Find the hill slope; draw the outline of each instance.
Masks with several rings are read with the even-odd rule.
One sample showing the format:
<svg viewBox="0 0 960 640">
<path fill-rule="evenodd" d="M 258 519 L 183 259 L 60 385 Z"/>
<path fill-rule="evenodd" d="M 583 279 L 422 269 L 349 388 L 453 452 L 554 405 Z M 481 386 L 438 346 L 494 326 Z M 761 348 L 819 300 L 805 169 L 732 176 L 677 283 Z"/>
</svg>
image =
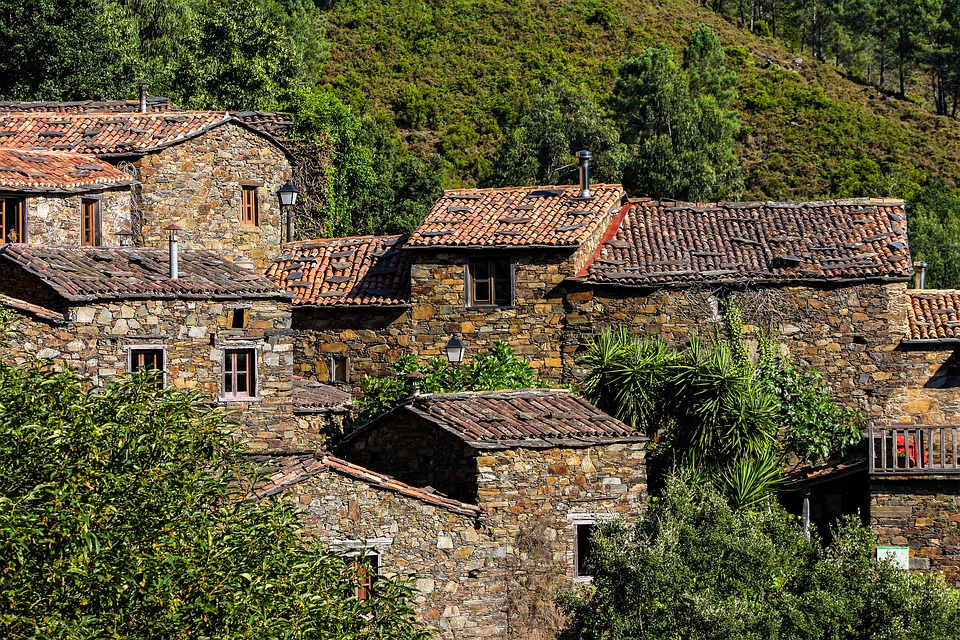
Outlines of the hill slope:
<svg viewBox="0 0 960 640">
<path fill-rule="evenodd" d="M 662 40 L 679 50 L 695 24 L 706 23 L 716 31 L 728 52 L 728 63 L 741 75 L 739 110 L 744 125 L 739 150 L 746 179 L 746 198 L 811 198 L 821 196 L 894 195 L 900 180 L 940 179 L 952 186 L 960 184 L 960 121 L 936 116 L 907 101 L 898 100 L 847 79 L 830 65 L 816 64 L 772 39 L 753 36 L 691 0 L 657 0 L 642 4 L 625 0 L 428 0 L 349 0 L 335 3 L 327 17 L 331 53 L 321 80 L 332 83 L 347 100 L 362 110 L 390 109 L 410 146 L 439 150 L 455 167 L 454 183 L 473 183 L 484 173 L 490 157 L 504 131 L 517 120 L 530 87 L 541 78 L 559 74 L 605 98 L 613 87 L 618 61 Z"/>
</svg>

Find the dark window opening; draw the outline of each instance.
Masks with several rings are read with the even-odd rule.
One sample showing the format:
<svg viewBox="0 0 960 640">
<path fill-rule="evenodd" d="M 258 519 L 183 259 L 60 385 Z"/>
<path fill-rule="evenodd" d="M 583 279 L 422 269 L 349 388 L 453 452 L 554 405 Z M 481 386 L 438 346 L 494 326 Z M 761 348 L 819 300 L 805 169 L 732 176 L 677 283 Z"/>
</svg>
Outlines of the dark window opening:
<svg viewBox="0 0 960 640">
<path fill-rule="evenodd" d="M 575 575 L 578 577 L 590 577 L 588 567 L 592 549 L 592 540 L 595 524 L 591 523 L 581 523 L 575 525 Z"/>
<path fill-rule="evenodd" d="M 511 262 L 507 259 L 475 259 L 470 261 L 468 272 L 468 306 L 491 306 L 508 307 L 513 305 L 513 271 Z"/>
<path fill-rule="evenodd" d="M 329 382 L 345 383 L 349 381 L 348 365 L 349 363 L 347 356 L 332 356 L 329 361 Z"/>
<path fill-rule="evenodd" d="M 155 348 L 145 348 L 143 349 L 131 349 L 129 353 L 129 369 L 131 373 L 143 371 L 151 372 L 155 378 L 158 388 L 163 388 L 163 374 L 165 366 L 164 355 L 164 350 Z"/>
<path fill-rule="evenodd" d="M 227 349 L 224 353 L 224 360 L 223 381 L 224 397 L 235 398 L 254 397 L 256 393 L 256 374 L 255 370 L 256 354 L 255 349 Z"/>
<path fill-rule="evenodd" d="M 951 388 L 960 387 L 960 350 L 953 352 L 949 357 L 936 371 L 924 385 L 928 388 Z"/>
<path fill-rule="evenodd" d="M 259 212 L 257 187 L 253 186 L 241 186 L 242 195 L 241 204 L 241 223 L 248 226 L 255 226 L 259 225 Z"/>
<path fill-rule="evenodd" d="M 25 242 L 25 211 L 24 200 L 21 198 L 0 198 L 0 222 L 2 222 L 2 227 L 0 227 L 0 241 L 7 243 Z"/>
<path fill-rule="evenodd" d="M 232 310 L 232 315 L 230 321 L 230 328 L 235 329 L 242 329 L 246 327 L 246 309 L 242 308 L 237 308 Z"/>
</svg>

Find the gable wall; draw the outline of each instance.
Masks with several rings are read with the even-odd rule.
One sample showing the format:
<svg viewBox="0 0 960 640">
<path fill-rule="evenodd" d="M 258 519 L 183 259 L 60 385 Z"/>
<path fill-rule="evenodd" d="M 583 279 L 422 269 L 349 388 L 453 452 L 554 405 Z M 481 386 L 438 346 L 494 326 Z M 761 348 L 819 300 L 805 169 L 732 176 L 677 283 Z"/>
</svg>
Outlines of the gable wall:
<svg viewBox="0 0 960 640">
<path fill-rule="evenodd" d="M 8 359 L 20 363 L 46 357 L 61 366 L 70 366 L 98 387 L 127 372 L 129 347 L 165 346 L 166 352 L 166 383 L 182 390 L 197 390 L 235 414 L 230 419 L 240 424 L 237 435 L 249 439 L 252 450 L 312 447 L 294 421 L 289 397 L 293 345 L 289 330 L 289 303 L 270 300 L 220 302 L 181 300 L 121 301 L 69 307 L 71 321 L 57 326 L 20 316 L 14 325 Z M 223 347 L 254 347 L 257 351 L 258 401 L 222 401 Z M 228 329 L 228 311 L 235 306 L 248 307 L 248 329 Z"/>
<path fill-rule="evenodd" d="M 419 619 L 438 629 L 440 638 L 503 638 L 506 626 L 506 593 L 504 587 L 504 562 L 508 543 L 500 536 L 494 535 L 480 521 L 404 495 L 376 488 L 341 474 L 326 470 L 287 489 L 283 496 L 304 510 L 302 518 L 308 532 L 329 543 L 348 540 L 390 539 L 389 544 L 375 546 L 381 555 L 381 574 L 409 580 L 417 591 L 413 597 Z"/>
<path fill-rule="evenodd" d="M 292 174 L 290 162 L 280 148 L 263 137 L 233 123 L 227 123 L 197 137 L 138 159 L 135 163 L 142 183 L 138 188 L 137 243 L 144 246 L 164 248 L 168 243 L 168 234 L 162 230 L 173 222 L 183 229 L 180 233 L 181 242 L 188 248 L 207 248 L 238 263 L 264 271 L 279 254 L 285 228 L 276 192 Z M 244 180 L 258 183 L 260 226 L 241 225 L 241 184 Z"/>
</svg>

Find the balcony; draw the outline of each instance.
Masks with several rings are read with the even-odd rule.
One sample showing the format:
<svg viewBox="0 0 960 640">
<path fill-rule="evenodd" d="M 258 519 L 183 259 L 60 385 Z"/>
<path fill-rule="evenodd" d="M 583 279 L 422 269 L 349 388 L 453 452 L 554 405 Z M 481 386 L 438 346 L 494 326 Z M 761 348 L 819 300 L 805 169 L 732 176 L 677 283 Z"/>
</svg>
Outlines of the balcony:
<svg viewBox="0 0 960 640">
<path fill-rule="evenodd" d="M 960 475 L 960 458 L 957 453 L 960 448 L 960 426 L 891 425 L 887 426 L 876 426 L 871 423 L 868 430 L 869 450 L 869 474 L 874 475 Z"/>
</svg>

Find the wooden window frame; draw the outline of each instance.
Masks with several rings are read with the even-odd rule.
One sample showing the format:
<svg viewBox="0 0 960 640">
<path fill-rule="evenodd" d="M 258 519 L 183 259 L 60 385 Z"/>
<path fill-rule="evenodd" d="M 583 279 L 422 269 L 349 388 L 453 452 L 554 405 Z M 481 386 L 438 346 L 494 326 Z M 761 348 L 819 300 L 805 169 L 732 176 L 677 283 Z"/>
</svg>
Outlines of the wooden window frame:
<svg viewBox="0 0 960 640">
<path fill-rule="evenodd" d="M 574 513 L 567 516 L 568 521 L 572 524 L 573 532 L 572 538 L 573 548 L 573 581 L 578 582 L 592 582 L 593 577 L 586 573 L 585 566 L 590 533 L 596 525 L 616 518 L 616 514 L 602 513 Z"/>
<path fill-rule="evenodd" d="M 362 601 L 370 600 L 373 596 L 372 591 L 381 574 L 382 557 L 380 553 L 376 551 L 367 551 L 361 554 L 356 554 L 350 565 L 357 574 L 360 584 L 355 590 L 355 596 Z"/>
<path fill-rule="evenodd" d="M 221 400 L 257 400 L 258 383 L 257 376 L 257 360 L 258 352 L 256 348 L 245 346 L 241 347 L 227 347 L 223 349 L 223 367 L 221 379 L 222 387 Z M 241 383 L 241 376 L 245 376 L 245 382 Z"/>
<path fill-rule="evenodd" d="M 5 243 L 13 242 L 20 243 L 25 243 L 28 241 L 27 222 L 27 207 L 26 198 L 22 196 L 5 196 L 0 199 L 0 242 Z M 15 202 L 17 206 L 17 211 L 12 214 L 15 216 L 12 226 L 8 222 L 8 214 L 7 207 L 11 202 Z M 10 230 L 16 231 L 17 237 L 14 241 L 7 236 Z"/>
<path fill-rule="evenodd" d="M 144 366 L 136 361 L 141 353 L 145 355 L 148 353 L 159 354 L 159 359 L 160 367 L 152 367 L 160 372 L 158 383 L 158 388 L 164 388 L 166 385 L 166 347 L 163 345 L 138 345 L 127 347 L 127 371 L 132 374 Z"/>
<path fill-rule="evenodd" d="M 81 225 L 80 242 L 81 246 L 102 246 L 102 235 L 101 202 L 100 198 L 81 198 Z"/>
<path fill-rule="evenodd" d="M 503 256 L 480 256 L 467 259 L 464 270 L 466 307 L 482 309 L 499 308 L 511 308 L 515 306 L 515 263 L 512 258 Z M 484 278 L 476 278 L 476 270 L 481 265 L 486 265 L 489 275 Z M 489 295 L 485 297 L 477 294 L 478 285 L 486 285 L 489 291 Z M 503 295 L 503 286 L 508 288 L 507 294 Z M 506 276 L 501 272 L 506 269 Z"/>
<path fill-rule="evenodd" d="M 245 226 L 259 226 L 259 191 L 258 186 L 245 184 L 241 184 L 241 207 L 240 216 L 241 224 Z"/>
<path fill-rule="evenodd" d="M 344 355 L 331 355 L 328 359 L 328 381 L 331 383 L 340 383 L 342 384 L 350 382 L 350 360 L 348 356 Z M 337 374 L 342 372 L 339 378 Z M 340 367 L 337 366 L 340 362 Z"/>
</svg>

